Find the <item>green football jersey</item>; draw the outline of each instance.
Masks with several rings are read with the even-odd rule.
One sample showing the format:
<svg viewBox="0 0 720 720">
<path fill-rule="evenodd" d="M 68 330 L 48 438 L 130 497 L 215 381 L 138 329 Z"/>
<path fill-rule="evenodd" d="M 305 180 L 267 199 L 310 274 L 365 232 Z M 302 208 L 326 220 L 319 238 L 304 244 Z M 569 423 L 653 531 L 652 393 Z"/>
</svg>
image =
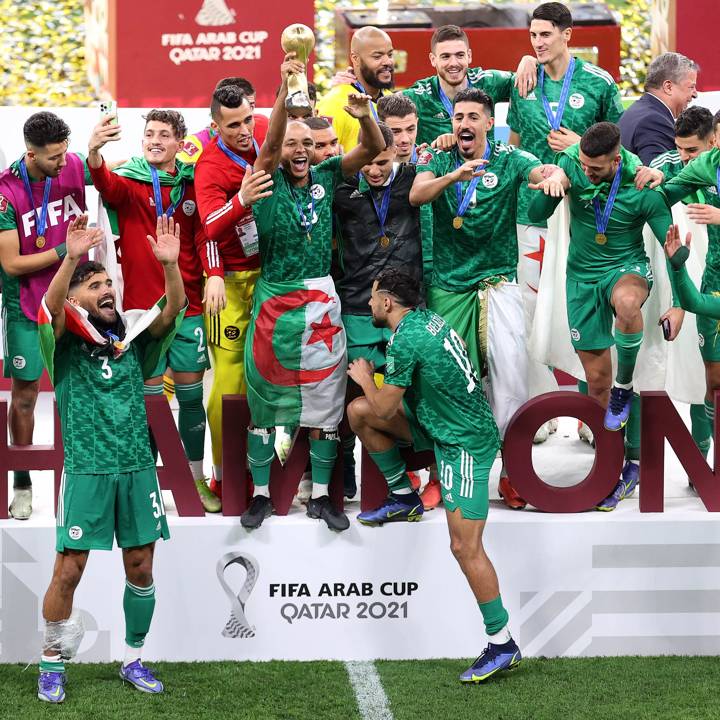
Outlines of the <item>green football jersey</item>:
<svg viewBox="0 0 720 720">
<path fill-rule="evenodd" d="M 255 203 L 253 210 L 258 232 L 262 277 L 271 282 L 293 281 L 327 276 L 330 272 L 332 249 L 332 210 L 334 189 L 343 179 L 341 166 L 342 156 L 329 158 L 311 169 L 311 181 L 302 187 L 291 186 L 286 173 L 281 167 L 273 173 L 272 195 Z M 312 230 L 309 237 L 298 205 L 307 219 L 312 221 Z"/>
<path fill-rule="evenodd" d="M 425 432 L 439 445 L 463 447 L 472 454 L 484 454 L 490 446 L 499 447 L 499 433 L 479 380 L 467 355 L 464 343 L 456 332 L 438 314 L 426 309 L 415 309 L 405 315 L 389 341 L 386 351 L 385 384 L 406 388 L 405 400 Z"/>
<path fill-rule="evenodd" d="M 82 339 L 67 330 L 56 342 L 54 357 L 54 371 L 55 391 L 61 422 L 66 473 L 103 474 L 134 471 L 154 466 L 154 462 L 150 446 L 143 388 L 142 363 L 144 356 L 159 343 L 146 331 L 133 341 L 127 351 L 115 359 L 106 356 L 92 357 L 89 348 Z"/>
<path fill-rule="evenodd" d="M 624 160 L 622 178 L 605 232 L 606 242 L 602 245 L 595 240 L 598 233 L 592 198 L 599 197 L 601 210 L 605 209 L 611 182 L 594 185 L 587 179 L 577 159 L 571 156 L 571 148 L 559 154 L 557 162 L 570 179 L 571 187 L 566 194 L 569 198 L 570 218 L 570 241 L 567 264 L 567 277 L 580 282 L 595 282 L 604 274 L 630 264 L 648 262 L 644 247 L 643 228 L 648 223 L 659 242 L 663 245 L 667 230 L 673 219 L 662 193 L 646 188 L 639 191 L 634 186 L 635 167 L 640 160 L 626 150 L 620 150 Z M 538 191 L 529 208 L 531 219 L 548 218 L 560 202 L 560 198 L 551 198 Z"/>
<path fill-rule="evenodd" d="M 623 113 L 620 92 L 611 75 L 597 66 L 576 58 L 567 101 L 562 118 L 561 126 L 581 135 L 592 125 L 602 121 L 617 122 Z M 542 103 L 539 85 L 525 98 L 521 98 L 516 88 L 512 89 L 507 123 L 511 130 L 519 134 L 521 139 L 521 148 L 533 154 L 545 163 L 554 163 L 555 152 L 548 146 L 547 137 L 551 129 Z M 564 78 L 556 81 L 545 75 L 544 93 L 554 114 L 557 111 Z M 523 186 L 520 191 L 518 218 L 519 224 L 530 224 L 527 214 L 527 206 L 533 196 L 532 191 Z"/>
<path fill-rule="evenodd" d="M 452 119 L 443 104 L 440 94 L 439 77 L 435 75 L 415 82 L 411 87 L 401 91 L 416 104 L 418 116 L 417 144 L 431 144 L 439 135 L 452 132 Z M 494 103 L 509 101 L 514 81 L 514 75 L 510 72 L 477 68 L 468 68 L 467 79 L 469 87 L 480 89 L 490 96 Z M 491 130 L 490 139 L 494 139 Z"/>
<path fill-rule="evenodd" d="M 713 186 L 717 188 L 720 183 L 718 172 L 720 168 L 720 148 L 714 148 L 701 154 L 682 168 L 678 174 L 663 184 L 663 189 L 671 205 L 681 200 L 695 190 Z"/>
<path fill-rule="evenodd" d="M 538 159 L 525 152 L 498 142 L 491 142 L 491 151 L 488 164 L 484 166 L 486 171 L 476 188 L 474 196 L 463 218 L 462 228 L 457 229 L 452 225 L 458 210 L 456 184 L 450 185 L 433 203 L 433 269 L 432 284 L 449 291 L 460 292 L 471 289 L 487 278 L 500 275 L 515 278 L 518 260 L 516 221 L 517 191 L 520 185 L 527 182 L 530 171 L 541 164 Z M 449 151 L 430 150 L 423 153 L 418 161 L 417 172 L 432 171 L 437 178 L 446 175 L 465 162 L 456 149 Z M 465 194 L 469 183 L 461 183 L 461 195 Z"/>
<path fill-rule="evenodd" d="M 706 265 L 703 277 L 703 282 L 706 287 L 714 291 L 720 290 L 720 225 L 707 225 L 708 241 L 708 248 L 706 258 Z M 665 183 L 673 178 L 679 176 L 685 166 L 677 150 L 665 152 L 650 163 L 650 167 L 662 170 Z M 720 200 L 718 183 L 717 182 L 703 187 L 698 187 L 689 195 L 682 199 L 685 204 L 694 203 L 706 204 L 720 209 Z"/>
</svg>

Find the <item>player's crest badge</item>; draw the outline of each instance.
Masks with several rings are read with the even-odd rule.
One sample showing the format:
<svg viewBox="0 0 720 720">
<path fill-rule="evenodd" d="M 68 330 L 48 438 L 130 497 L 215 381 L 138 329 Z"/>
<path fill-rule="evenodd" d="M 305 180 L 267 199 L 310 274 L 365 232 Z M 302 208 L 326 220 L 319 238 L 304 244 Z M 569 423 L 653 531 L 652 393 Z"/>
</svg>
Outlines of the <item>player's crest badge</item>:
<svg viewBox="0 0 720 720">
<path fill-rule="evenodd" d="M 196 209 L 196 203 L 192 200 L 185 200 L 182 205 L 183 212 L 188 216 L 192 216 Z"/>
<path fill-rule="evenodd" d="M 585 103 L 585 97 L 580 93 L 573 93 L 569 98 L 569 105 L 574 109 L 579 109 L 583 107 Z"/>
<path fill-rule="evenodd" d="M 8 201 L 6 197 L 2 195 L 0 195 L 0 213 L 2 213 L 6 212 L 8 205 Z"/>
<path fill-rule="evenodd" d="M 491 172 L 486 172 L 482 177 L 482 183 L 485 188 L 490 189 L 495 188 L 498 184 L 498 178 L 496 174 Z"/>
<path fill-rule="evenodd" d="M 326 193 L 324 187 L 317 183 L 312 186 L 311 190 L 312 196 L 315 200 L 320 200 L 324 198 Z"/>
</svg>

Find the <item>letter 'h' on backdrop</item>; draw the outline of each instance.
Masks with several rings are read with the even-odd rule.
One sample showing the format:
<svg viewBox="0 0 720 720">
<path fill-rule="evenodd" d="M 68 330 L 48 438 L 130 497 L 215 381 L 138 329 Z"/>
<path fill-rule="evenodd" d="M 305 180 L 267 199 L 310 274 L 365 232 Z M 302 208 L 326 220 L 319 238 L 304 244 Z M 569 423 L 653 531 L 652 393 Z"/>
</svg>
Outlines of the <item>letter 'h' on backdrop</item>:
<svg viewBox="0 0 720 720">
<path fill-rule="evenodd" d="M 619 478 L 623 462 L 623 434 L 607 432 L 603 426 L 604 410 L 597 401 L 576 392 L 560 391 L 530 399 L 513 417 L 505 436 L 504 453 L 507 470 L 519 494 L 538 510 L 559 513 L 580 512 L 592 508 L 612 491 Z M 720 512 L 720 480 L 697 448 L 687 427 L 666 392 L 641 392 L 640 512 L 662 512 L 664 508 L 664 447 L 667 440 L 709 512 Z M 589 476 L 570 488 L 547 485 L 535 472 L 532 462 L 532 441 L 536 431 L 545 421 L 561 416 L 570 416 L 583 420 L 593 431 L 596 443 L 595 460 Z M 161 488 L 171 491 L 179 516 L 203 516 L 203 512 L 169 404 L 164 397 L 148 397 L 146 401 L 148 419 L 163 465 L 157 467 Z M 241 396 L 224 396 L 223 401 L 223 513 L 228 516 L 239 516 L 247 507 L 251 493 L 251 482 L 246 463 L 246 432 L 250 418 L 246 399 Z M 0 402 L 0 476 L 6 479 L 6 498 L 9 494 L 12 470 L 54 470 L 55 508 L 63 467 L 63 450 L 58 413 L 54 404 L 54 440 L 52 445 L 13 446 L 8 444 L 7 400 Z M 270 490 L 276 513 L 287 514 L 309 457 L 307 433 L 302 431 L 285 466 L 273 460 Z M 361 474 L 361 506 L 363 510 L 377 507 L 387 495 L 387 484 L 363 448 Z M 330 487 L 330 495 L 336 507 L 343 508 L 342 455 L 339 451 Z M 434 461 L 432 453 L 415 453 L 403 450 L 410 470 L 426 467 Z M 8 519 L 7 504 L 0 501 L 0 519 Z M 713 467 L 717 468 L 720 452 L 715 441 Z M 716 408 L 720 397 L 719 391 L 715 398 Z M 713 434 L 717 438 L 717 420 Z"/>
</svg>

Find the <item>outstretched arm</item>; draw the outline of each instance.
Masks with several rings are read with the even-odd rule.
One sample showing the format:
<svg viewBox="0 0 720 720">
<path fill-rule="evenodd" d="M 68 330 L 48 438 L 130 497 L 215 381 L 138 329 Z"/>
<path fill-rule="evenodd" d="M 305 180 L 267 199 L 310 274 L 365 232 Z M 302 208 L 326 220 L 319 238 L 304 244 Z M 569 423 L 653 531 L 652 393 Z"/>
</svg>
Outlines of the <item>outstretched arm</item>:
<svg viewBox="0 0 720 720">
<path fill-rule="evenodd" d="M 68 295 L 71 278 L 79 262 L 91 249 L 100 245 L 104 238 L 103 231 L 99 228 L 88 228 L 88 215 L 83 215 L 72 220 L 68 226 L 66 238 L 67 253 L 52 280 L 45 295 L 45 303 L 51 315 L 55 338 L 59 338 L 63 334 L 65 326 L 65 313 L 64 306 Z"/>
<path fill-rule="evenodd" d="M 344 109 L 347 114 L 357 119 L 360 123 L 359 144 L 342 157 L 342 171 L 344 176 L 351 176 L 358 172 L 363 166 L 368 164 L 381 152 L 385 149 L 385 142 L 379 127 L 371 112 L 371 96 L 358 93 L 353 93 L 348 96 L 348 104 Z"/>
<path fill-rule="evenodd" d="M 276 170 L 280 163 L 283 142 L 287 125 L 287 112 L 285 107 L 288 91 L 288 75 L 293 74 L 299 74 L 305 71 L 305 66 L 296 59 L 296 53 L 292 52 L 285 55 L 281 68 L 282 83 L 272 110 L 265 140 L 254 165 L 254 171 L 261 170 L 271 174 Z"/>
<path fill-rule="evenodd" d="M 164 336 L 173 324 L 177 316 L 187 303 L 183 281 L 178 265 L 178 259 L 180 247 L 180 225 L 175 223 L 174 219 L 163 214 L 157 218 L 156 233 L 157 239 L 147 234 L 147 239 L 157 260 L 161 263 L 164 273 L 166 303 L 160 314 L 148 328 L 149 333 L 155 338 Z"/>
</svg>

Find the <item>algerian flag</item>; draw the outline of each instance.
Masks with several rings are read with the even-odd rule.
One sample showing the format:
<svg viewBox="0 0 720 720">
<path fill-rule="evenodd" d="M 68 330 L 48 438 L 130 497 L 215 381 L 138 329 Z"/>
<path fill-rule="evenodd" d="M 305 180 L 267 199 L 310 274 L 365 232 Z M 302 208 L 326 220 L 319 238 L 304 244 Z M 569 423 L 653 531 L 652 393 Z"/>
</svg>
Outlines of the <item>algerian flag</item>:
<svg viewBox="0 0 720 720">
<path fill-rule="evenodd" d="M 342 419 L 346 384 L 346 339 L 340 313 L 340 303 L 331 277 L 326 277 L 294 282 L 271 283 L 261 277 L 254 290 L 252 315 L 246 340 L 245 355 L 247 394 L 253 424 L 257 427 L 296 426 L 319 428 L 336 428 Z"/>
<path fill-rule="evenodd" d="M 161 313 L 166 304 L 166 298 L 164 294 L 149 310 L 131 310 L 121 315 L 126 329 L 125 337 L 120 341 L 114 341 L 101 333 L 90 321 L 87 311 L 66 300 L 64 305 L 65 313 L 65 331 L 74 334 L 89 345 L 100 349 L 112 347 L 112 357 L 117 358 L 129 349 L 133 341 L 147 329 Z M 52 323 L 52 317 L 43 295 L 38 316 L 38 328 L 40 336 L 40 350 L 50 378 L 54 384 L 54 364 L 55 338 Z M 185 308 L 178 315 L 174 325 L 166 335 L 155 342 L 148 344 L 142 357 L 142 370 L 144 379 L 151 377 L 160 357 L 166 352 L 184 316 Z"/>
</svg>

